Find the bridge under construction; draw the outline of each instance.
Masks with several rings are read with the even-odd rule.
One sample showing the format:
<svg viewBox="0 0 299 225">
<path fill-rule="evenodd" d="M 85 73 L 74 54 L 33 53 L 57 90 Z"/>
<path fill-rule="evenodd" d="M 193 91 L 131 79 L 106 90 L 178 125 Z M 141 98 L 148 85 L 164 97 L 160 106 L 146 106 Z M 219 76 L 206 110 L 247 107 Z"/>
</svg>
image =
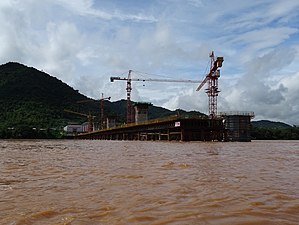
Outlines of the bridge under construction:
<svg viewBox="0 0 299 225">
<path fill-rule="evenodd" d="M 132 70 L 129 70 L 128 77 L 110 77 L 111 82 L 118 80 L 126 81 L 127 85 L 126 89 L 127 93 L 127 123 L 121 126 L 109 128 L 105 128 L 95 131 L 76 135 L 75 138 L 84 139 L 117 140 L 165 140 L 170 141 L 174 140 L 181 141 L 251 141 L 250 135 L 251 125 L 250 121 L 254 116 L 254 112 L 233 112 L 217 114 L 217 97 L 219 92 L 218 85 L 218 79 L 220 76 L 220 69 L 224 60 L 223 57 L 215 57 L 213 50 L 210 56 L 210 69 L 203 81 L 187 80 L 157 79 L 140 79 L 131 77 Z M 208 96 L 209 108 L 209 113 L 208 117 L 194 118 L 177 116 L 154 120 L 148 120 L 148 111 L 149 103 L 131 103 L 132 81 L 148 81 L 169 82 L 200 83 L 196 91 L 200 91 L 207 82 L 208 86 L 206 92 Z M 101 121 L 103 121 L 103 109 L 101 115 Z"/>
<path fill-rule="evenodd" d="M 163 119 L 151 120 L 146 122 L 127 124 L 117 127 L 105 129 L 87 133 L 78 134 L 75 138 L 78 139 L 88 139 L 111 140 L 154 140 L 177 141 L 221 141 L 225 139 L 225 129 L 223 124 L 222 119 L 196 118 L 170 117 L 171 118 Z"/>
</svg>

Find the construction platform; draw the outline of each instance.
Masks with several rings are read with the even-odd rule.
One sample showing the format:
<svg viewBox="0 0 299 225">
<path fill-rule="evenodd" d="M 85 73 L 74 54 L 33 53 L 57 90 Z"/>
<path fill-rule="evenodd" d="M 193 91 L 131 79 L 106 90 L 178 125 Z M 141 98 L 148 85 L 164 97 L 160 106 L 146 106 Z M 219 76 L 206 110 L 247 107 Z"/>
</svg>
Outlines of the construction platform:
<svg viewBox="0 0 299 225">
<path fill-rule="evenodd" d="M 85 133 L 79 134 L 73 138 L 78 139 L 86 139 L 109 140 L 150 140 L 181 141 L 223 141 L 225 134 L 225 130 L 224 125 L 222 119 L 195 118 L 191 118 L 169 117 L 171 118 L 152 120 L 136 124 L 136 123 L 122 125 L 122 126 Z"/>
</svg>

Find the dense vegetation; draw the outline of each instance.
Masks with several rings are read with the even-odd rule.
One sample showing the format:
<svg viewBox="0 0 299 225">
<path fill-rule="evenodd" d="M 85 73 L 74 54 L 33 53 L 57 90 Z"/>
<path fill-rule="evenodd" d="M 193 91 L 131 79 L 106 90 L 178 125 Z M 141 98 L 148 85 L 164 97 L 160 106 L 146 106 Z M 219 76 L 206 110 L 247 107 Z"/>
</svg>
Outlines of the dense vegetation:
<svg viewBox="0 0 299 225">
<path fill-rule="evenodd" d="M 86 99 L 86 97 L 82 95 L 61 81 L 45 73 L 32 68 L 27 67 L 18 63 L 12 63 L 12 62 L 0 66 L 0 124 L 0 138 L 17 137 L 57 137 L 58 130 L 61 130 L 64 125 L 73 118 L 68 115 L 64 116 L 63 109 L 69 107 L 74 109 L 75 105 L 74 102 L 82 99 Z"/>
<path fill-rule="evenodd" d="M 64 108 L 74 111 L 95 116 L 95 122 L 99 122 L 100 108 L 100 102 L 86 97 L 66 84 L 56 78 L 36 69 L 28 67 L 18 63 L 11 62 L 0 66 L 0 138 L 57 138 L 62 137 L 62 133 L 63 127 L 70 123 L 82 123 L 86 121 L 86 117 L 64 112 Z M 290 126 L 283 123 L 267 121 L 258 121 L 252 123 L 252 135 L 253 139 L 299 139 L 299 128 Z M 117 123 L 124 123 L 126 114 L 126 100 L 121 100 L 115 102 L 105 101 L 105 114 L 109 117 L 114 117 Z M 205 115 L 196 111 L 186 112 L 182 110 L 171 111 L 164 108 L 150 105 L 149 110 L 149 119 L 168 116 L 176 114 L 192 117 Z M 78 101 L 86 101 L 78 105 Z"/>
<path fill-rule="evenodd" d="M 299 127 L 293 126 L 280 122 L 275 122 L 264 120 L 260 120 L 262 121 L 253 121 L 252 124 L 252 130 L 251 135 L 253 139 L 262 140 L 299 140 Z"/>
<path fill-rule="evenodd" d="M 251 133 L 252 138 L 258 140 L 299 140 L 299 129 L 298 127 L 282 128 L 257 128 L 253 127 L 253 129 Z"/>
</svg>

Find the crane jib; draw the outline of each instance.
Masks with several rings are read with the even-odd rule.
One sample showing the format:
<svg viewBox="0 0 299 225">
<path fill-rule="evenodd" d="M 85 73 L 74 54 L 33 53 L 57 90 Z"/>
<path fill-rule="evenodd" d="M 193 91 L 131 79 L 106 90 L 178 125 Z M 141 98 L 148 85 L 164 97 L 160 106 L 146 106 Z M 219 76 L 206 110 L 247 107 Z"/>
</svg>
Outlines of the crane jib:
<svg viewBox="0 0 299 225">
<path fill-rule="evenodd" d="M 151 82 L 174 82 L 181 83 L 179 82 L 184 83 L 199 83 L 202 81 L 198 80 L 184 80 L 178 79 L 180 80 L 166 79 L 153 79 L 149 78 L 149 79 L 131 78 L 132 79 L 127 78 L 115 77 L 110 77 L 110 81 L 113 82 L 116 80 L 126 80 L 135 81 L 139 81 L 146 82 L 144 81 Z"/>
</svg>

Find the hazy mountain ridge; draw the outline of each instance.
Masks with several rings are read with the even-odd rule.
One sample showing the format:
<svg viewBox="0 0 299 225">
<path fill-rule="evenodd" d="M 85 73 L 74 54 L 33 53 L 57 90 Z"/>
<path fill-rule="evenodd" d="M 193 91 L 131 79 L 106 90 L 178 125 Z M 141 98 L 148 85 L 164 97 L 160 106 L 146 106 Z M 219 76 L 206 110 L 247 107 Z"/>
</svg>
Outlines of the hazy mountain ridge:
<svg viewBox="0 0 299 225">
<path fill-rule="evenodd" d="M 252 121 L 252 126 L 258 128 L 288 128 L 292 127 L 291 125 L 281 122 L 272 121 L 266 120 L 261 120 L 257 121 Z"/>
</svg>

